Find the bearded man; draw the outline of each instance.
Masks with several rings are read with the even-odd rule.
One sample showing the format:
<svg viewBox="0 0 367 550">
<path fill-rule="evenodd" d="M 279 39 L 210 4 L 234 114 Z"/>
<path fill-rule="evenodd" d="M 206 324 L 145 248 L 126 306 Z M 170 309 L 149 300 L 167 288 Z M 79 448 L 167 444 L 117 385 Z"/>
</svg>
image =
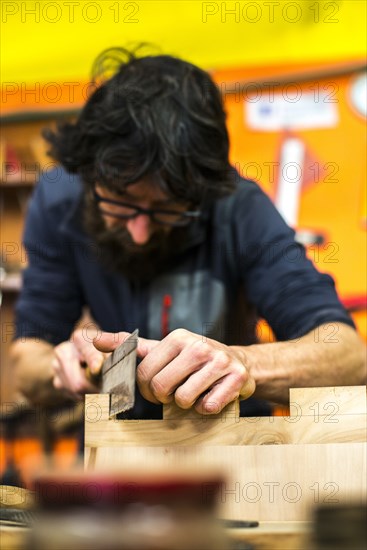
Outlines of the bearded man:
<svg viewBox="0 0 367 550">
<path fill-rule="evenodd" d="M 216 413 L 235 398 L 242 397 L 241 414 L 269 414 L 271 402 L 287 403 L 289 387 L 362 384 L 365 380 L 365 350 L 351 320 L 338 299 L 332 278 L 316 270 L 267 196 L 256 183 L 241 178 L 228 161 L 229 143 L 224 110 L 219 90 L 206 72 L 187 62 L 166 55 L 140 56 L 122 49 L 104 51 L 94 66 L 100 82 L 76 120 L 46 133 L 51 155 L 63 168 L 42 176 L 29 207 L 24 237 L 29 263 L 24 273 L 23 287 L 17 306 L 17 337 L 10 350 L 20 391 L 33 402 L 47 404 L 98 390 L 98 384 L 87 378 L 85 365 L 97 376 L 104 358 L 135 328 L 139 328 L 137 380 L 137 403 L 131 417 L 156 418 L 161 414 L 160 404 L 175 401 L 178 406 L 205 414 Z M 259 317 L 267 320 L 277 341 L 256 343 L 256 324 Z M 95 324 L 95 339 L 75 326 L 84 308 L 88 307 Z"/>
</svg>

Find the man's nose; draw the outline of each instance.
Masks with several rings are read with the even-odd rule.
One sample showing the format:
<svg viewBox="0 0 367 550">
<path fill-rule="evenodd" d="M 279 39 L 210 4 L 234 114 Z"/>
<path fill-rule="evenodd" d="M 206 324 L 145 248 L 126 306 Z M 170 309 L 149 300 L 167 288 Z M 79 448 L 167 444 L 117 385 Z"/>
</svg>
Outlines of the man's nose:
<svg viewBox="0 0 367 550">
<path fill-rule="evenodd" d="M 145 214 L 141 214 L 136 217 L 127 221 L 126 227 L 134 243 L 141 245 L 146 244 L 149 240 L 151 236 L 152 232 L 152 223 L 150 217 Z"/>
</svg>

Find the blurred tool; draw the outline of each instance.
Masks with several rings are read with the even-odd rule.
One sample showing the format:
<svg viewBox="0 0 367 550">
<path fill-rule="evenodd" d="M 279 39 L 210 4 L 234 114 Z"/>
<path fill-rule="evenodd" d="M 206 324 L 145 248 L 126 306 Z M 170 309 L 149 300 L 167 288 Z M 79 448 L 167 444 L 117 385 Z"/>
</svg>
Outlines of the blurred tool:
<svg viewBox="0 0 367 550">
<path fill-rule="evenodd" d="M 109 408 L 109 417 L 114 416 L 122 412 L 129 410 L 134 407 L 135 398 L 136 360 L 137 356 L 136 352 L 138 341 L 138 329 L 136 329 L 119 347 L 115 349 L 109 357 L 104 362 L 101 369 L 102 385 L 101 392 L 110 395 Z M 88 370 L 88 377 L 93 379 L 93 375 Z"/>
<path fill-rule="evenodd" d="M 77 473 L 66 477 L 48 476 L 39 479 L 35 484 L 36 500 L 38 504 L 37 517 L 33 528 L 29 533 L 29 548 L 33 550 L 62 550 L 66 548 L 96 550 L 186 550 L 190 548 L 218 550 L 230 550 L 225 530 L 215 517 L 215 511 L 222 479 L 203 473 L 166 473 L 161 470 L 111 475 Z"/>
</svg>

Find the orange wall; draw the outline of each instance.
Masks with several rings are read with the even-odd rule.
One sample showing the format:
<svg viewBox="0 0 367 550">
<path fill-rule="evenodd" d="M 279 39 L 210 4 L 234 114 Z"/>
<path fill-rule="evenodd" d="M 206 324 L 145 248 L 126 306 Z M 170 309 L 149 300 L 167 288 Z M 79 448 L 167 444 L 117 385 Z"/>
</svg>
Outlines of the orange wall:
<svg viewBox="0 0 367 550">
<path fill-rule="evenodd" d="M 308 229 L 324 235 L 324 244 L 309 246 L 308 255 L 316 264 L 319 270 L 333 275 L 342 298 L 348 306 L 365 299 L 367 275 L 366 264 L 366 139 L 365 118 L 356 112 L 350 101 L 350 87 L 358 72 L 348 73 L 297 82 L 293 75 L 301 70 L 288 67 L 288 78 L 284 76 L 287 68 L 278 72 L 275 82 L 284 78 L 284 83 L 273 91 L 286 90 L 287 82 L 294 83 L 300 95 L 311 91 L 316 96 L 317 90 L 326 90 L 329 99 L 335 102 L 339 120 L 335 127 L 272 131 L 259 131 L 249 127 L 245 119 L 246 88 L 238 84 L 245 82 L 261 83 L 251 88 L 258 94 L 269 94 L 269 87 L 261 90 L 260 85 L 265 79 L 269 79 L 269 72 L 265 70 L 254 75 L 243 70 L 218 72 L 214 76 L 224 92 L 234 86 L 236 93 L 225 93 L 225 99 L 231 143 L 231 159 L 243 175 L 257 180 L 274 200 L 276 196 L 280 151 L 283 141 L 290 135 L 297 137 L 303 142 L 310 156 L 305 162 L 304 170 L 309 170 L 307 184 L 302 188 L 297 229 Z M 366 316 L 358 313 L 355 318 L 361 331 L 366 336 Z M 330 68 L 324 66 L 324 74 L 328 74 Z"/>
</svg>

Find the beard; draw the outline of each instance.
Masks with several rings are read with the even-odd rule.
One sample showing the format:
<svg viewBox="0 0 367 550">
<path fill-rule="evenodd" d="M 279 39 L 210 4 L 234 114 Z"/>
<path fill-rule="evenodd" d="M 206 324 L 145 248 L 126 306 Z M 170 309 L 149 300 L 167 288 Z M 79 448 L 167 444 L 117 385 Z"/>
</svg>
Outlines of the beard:
<svg viewBox="0 0 367 550">
<path fill-rule="evenodd" d="M 179 227 L 174 227 L 168 232 L 164 230 L 164 226 L 158 226 L 147 243 L 138 246 L 132 239 L 126 227 L 119 226 L 108 229 L 93 198 L 86 193 L 84 202 L 83 225 L 86 232 L 93 240 L 96 245 L 98 258 L 106 268 L 122 275 L 131 280 L 147 283 L 160 274 L 173 267 L 185 244 L 189 233 L 189 226 Z"/>
</svg>

